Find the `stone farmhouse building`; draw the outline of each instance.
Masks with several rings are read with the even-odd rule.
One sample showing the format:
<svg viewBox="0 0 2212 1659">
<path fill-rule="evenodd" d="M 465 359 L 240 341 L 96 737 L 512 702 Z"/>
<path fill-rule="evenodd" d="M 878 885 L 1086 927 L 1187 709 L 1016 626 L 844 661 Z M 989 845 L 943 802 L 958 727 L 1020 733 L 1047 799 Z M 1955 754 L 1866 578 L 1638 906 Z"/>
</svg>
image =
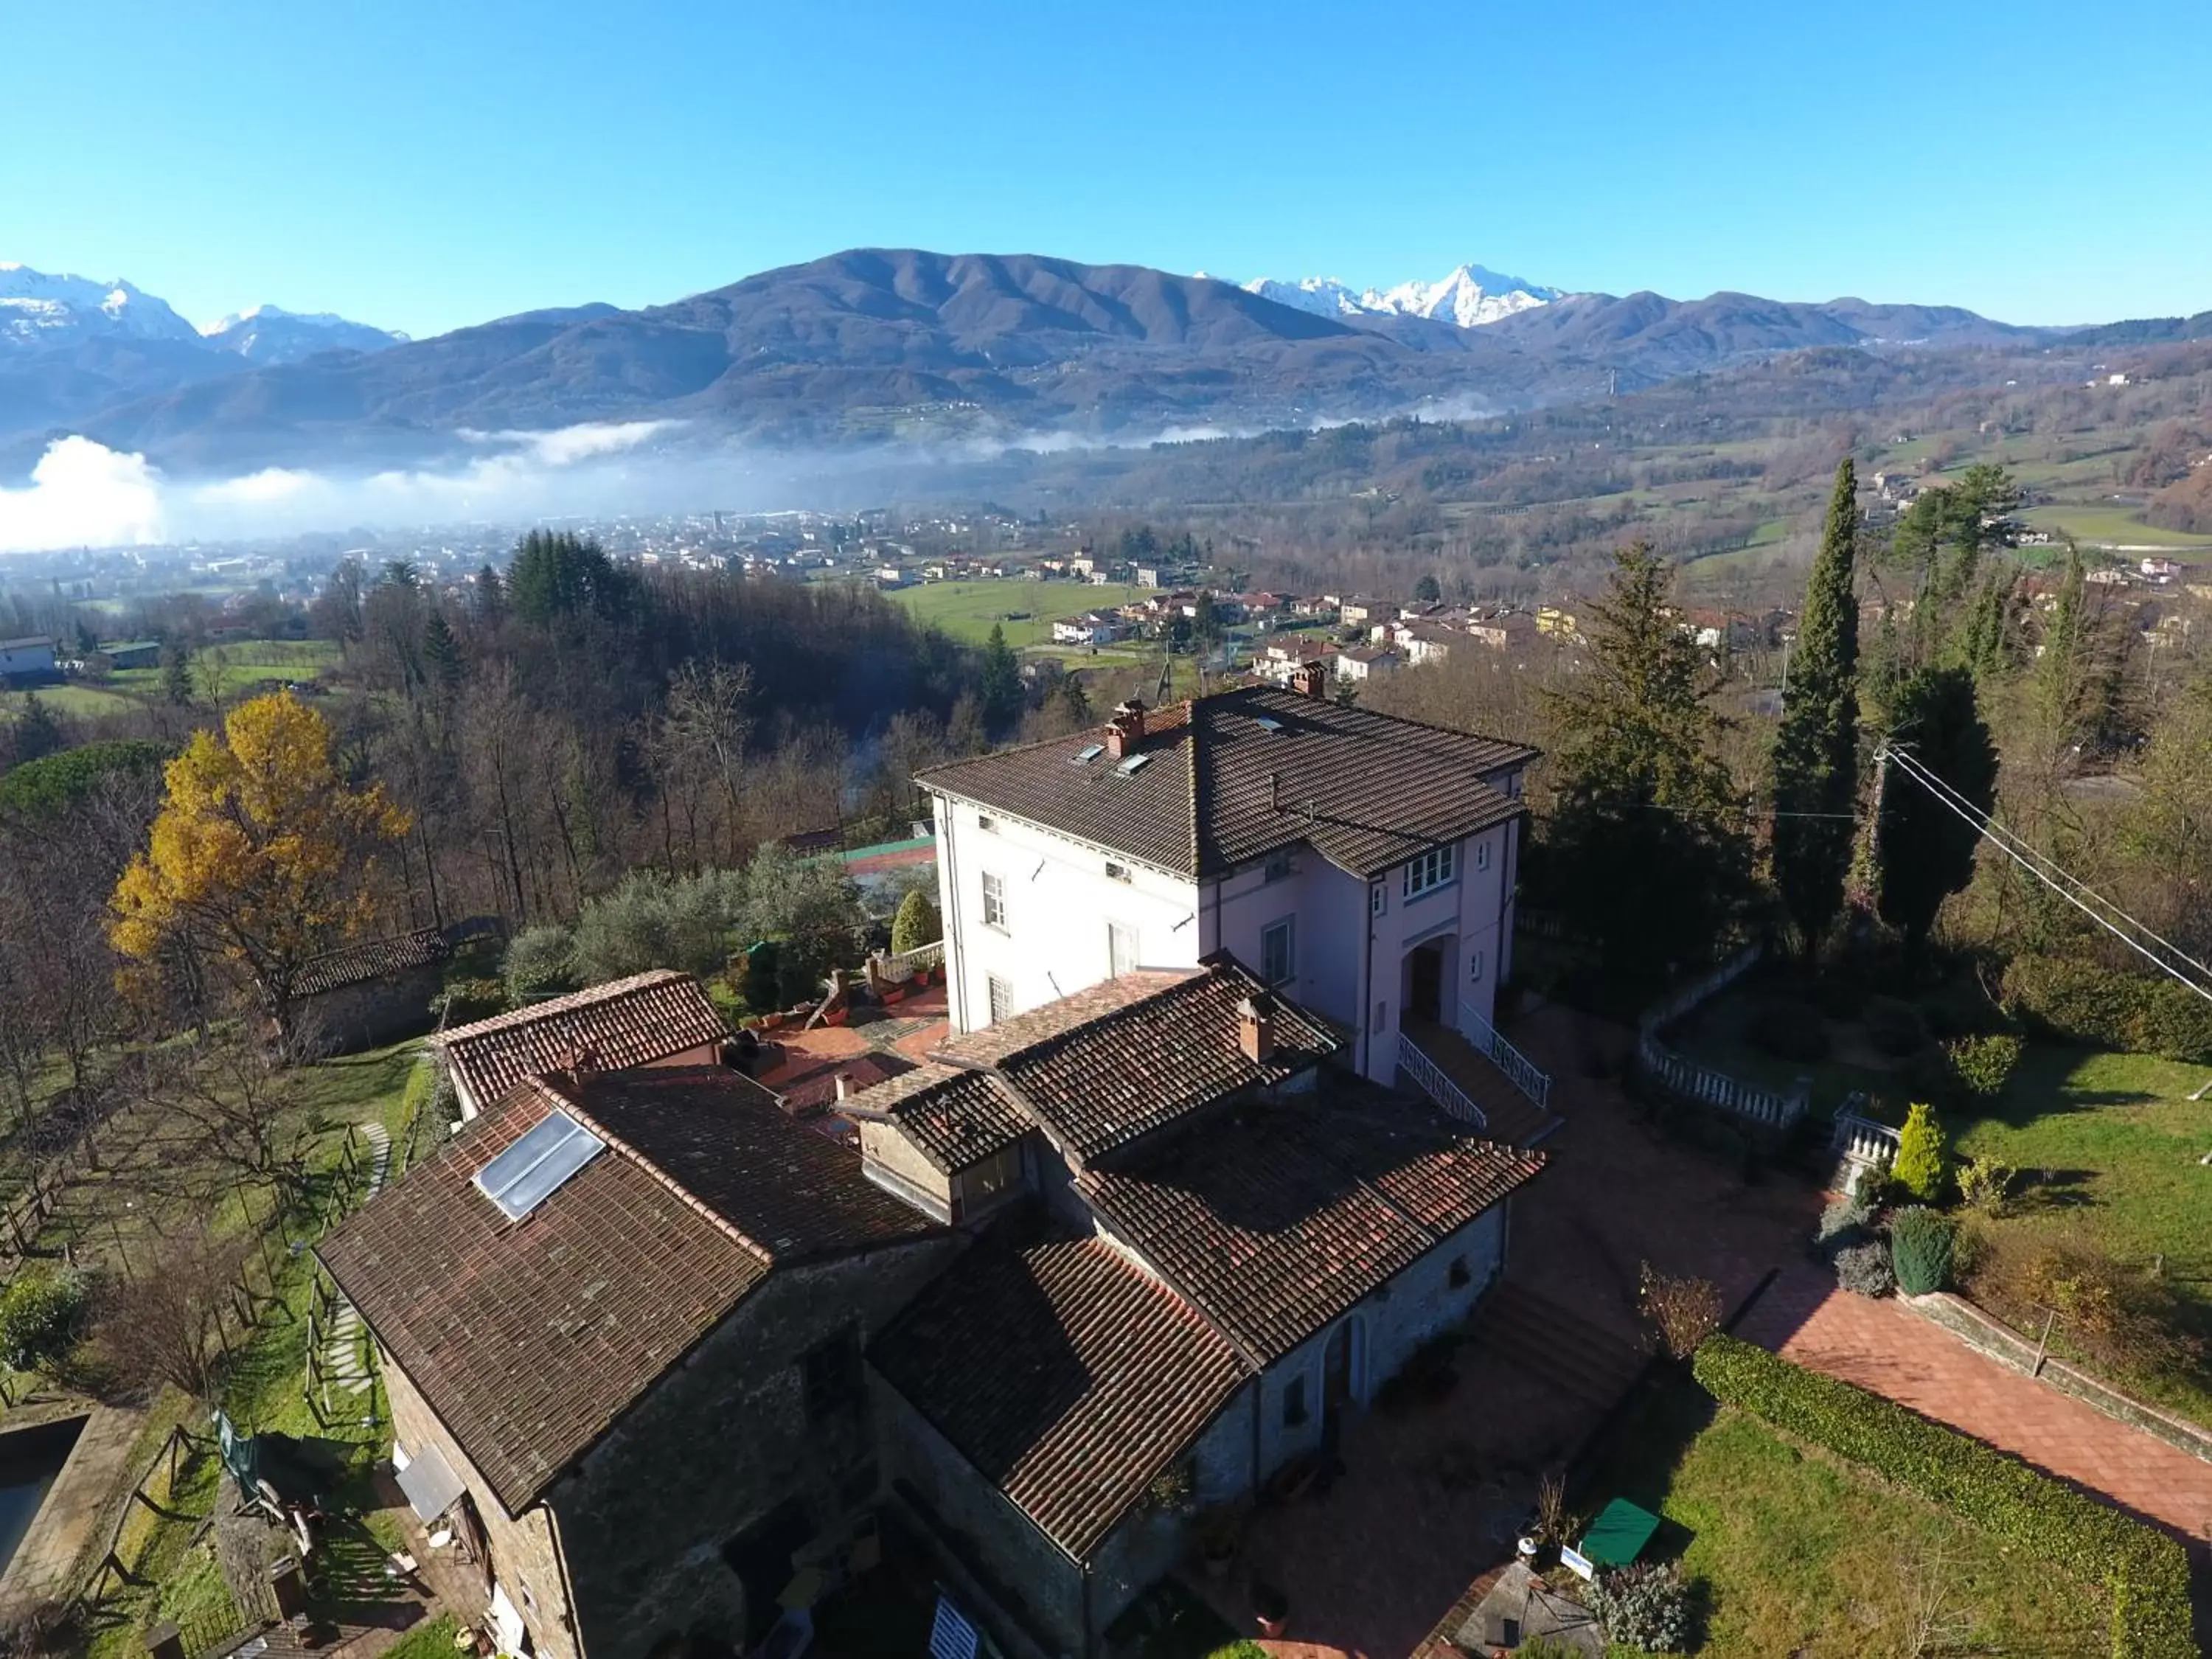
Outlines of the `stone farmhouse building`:
<svg viewBox="0 0 2212 1659">
<path fill-rule="evenodd" d="M 1462 1041 L 1488 1030 L 1492 985 L 1505 970 L 1526 748 L 1351 710 L 1317 696 L 1318 677 L 1292 690 L 1235 690 L 1158 714 L 1128 704 L 1103 731 L 934 769 L 951 1018 L 933 1049 L 812 1116 L 722 1064 L 724 1026 L 696 980 L 647 973 L 441 1034 L 436 1042 L 465 1119 L 451 1139 L 325 1239 L 318 1257 L 375 1338 L 392 1407 L 395 1466 L 418 1516 L 455 1528 L 504 1647 L 570 1659 L 638 1659 L 687 1634 L 750 1650 L 783 1614 L 779 1598 L 808 1565 L 856 1560 L 878 1534 L 915 1547 L 1010 1659 L 1091 1659 L 1115 1615 L 1192 1550 L 1199 1512 L 1249 1500 L 1311 1462 L 1434 1336 L 1466 1319 L 1505 1267 L 1514 1194 L 1543 1170 L 1539 1109 L 1508 1132 L 1425 1057 L 1449 1052 L 1462 1079 L 1517 1056 Z"/>
<path fill-rule="evenodd" d="M 1522 774 L 1536 750 L 1340 705 L 1324 697 L 1326 674 L 1309 668 L 1290 690 L 1246 687 L 1158 710 L 1126 703 L 1107 728 L 933 768 L 919 780 L 934 799 L 951 1024 L 972 1032 L 1139 967 L 1189 968 L 1222 952 L 1253 967 L 1273 989 L 1348 1031 L 1352 1069 L 1381 1085 L 1395 1079 L 1400 1034 L 1410 1020 L 1489 1042 L 1496 986 L 1510 970 L 1514 898 L 1522 818 Z"/>
<path fill-rule="evenodd" d="M 431 1024 L 433 999 L 439 994 L 451 949 L 441 931 L 428 928 L 389 938 L 355 942 L 310 959 L 295 977 L 290 988 L 295 1023 L 313 1035 L 325 1053 L 348 1054 L 421 1035 Z"/>
<path fill-rule="evenodd" d="M 695 977 L 672 969 L 655 969 L 552 999 L 439 1033 L 429 1045 L 445 1068 L 465 1121 L 474 1117 L 527 1078 L 564 1068 L 582 1054 L 599 1070 L 611 1072 L 642 1066 L 696 1067 L 719 1064 L 729 1032 L 722 1018 Z"/>
</svg>

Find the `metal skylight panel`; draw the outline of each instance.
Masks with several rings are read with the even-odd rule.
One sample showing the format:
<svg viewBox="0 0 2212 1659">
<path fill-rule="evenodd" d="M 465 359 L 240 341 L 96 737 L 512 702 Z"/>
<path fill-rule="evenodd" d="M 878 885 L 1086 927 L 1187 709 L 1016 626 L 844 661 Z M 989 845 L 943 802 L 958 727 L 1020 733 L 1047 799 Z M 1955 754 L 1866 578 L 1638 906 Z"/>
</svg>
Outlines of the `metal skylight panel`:
<svg viewBox="0 0 2212 1659">
<path fill-rule="evenodd" d="M 1125 776 L 1133 775 L 1154 758 L 1151 753 L 1139 753 L 1128 757 L 1119 763 L 1116 768 L 1117 772 Z"/>
<path fill-rule="evenodd" d="M 563 1111 L 555 1110 L 504 1150 L 474 1176 L 475 1184 L 511 1219 L 520 1219 L 531 1212 L 605 1149 L 605 1143 Z"/>
<path fill-rule="evenodd" d="M 1086 765 L 1104 752 L 1104 744 L 1093 743 L 1085 746 L 1071 757 L 1070 764 Z"/>
</svg>

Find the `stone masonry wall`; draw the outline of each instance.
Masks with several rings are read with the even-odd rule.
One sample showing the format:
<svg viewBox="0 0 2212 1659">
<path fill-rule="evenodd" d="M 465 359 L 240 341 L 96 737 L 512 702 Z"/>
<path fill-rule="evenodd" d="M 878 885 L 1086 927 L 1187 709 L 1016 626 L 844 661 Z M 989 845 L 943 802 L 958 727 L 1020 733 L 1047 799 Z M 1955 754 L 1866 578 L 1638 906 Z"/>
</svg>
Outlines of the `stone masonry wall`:
<svg viewBox="0 0 2212 1659">
<path fill-rule="evenodd" d="M 576 1593 L 583 1641 L 592 1659 L 638 1659 L 665 1632 L 702 1627 L 742 1644 L 746 1612 L 744 1587 L 722 1555 L 725 1545 L 787 1499 L 797 1499 L 818 1537 L 836 1534 L 881 1492 L 878 1438 L 864 1386 L 859 1408 L 808 1422 L 801 1360 L 810 1350 L 849 1328 L 862 1345 L 945 1263 L 958 1241 L 949 1236 L 811 1266 L 781 1268 L 679 1366 L 659 1382 L 549 1495 Z"/>
</svg>

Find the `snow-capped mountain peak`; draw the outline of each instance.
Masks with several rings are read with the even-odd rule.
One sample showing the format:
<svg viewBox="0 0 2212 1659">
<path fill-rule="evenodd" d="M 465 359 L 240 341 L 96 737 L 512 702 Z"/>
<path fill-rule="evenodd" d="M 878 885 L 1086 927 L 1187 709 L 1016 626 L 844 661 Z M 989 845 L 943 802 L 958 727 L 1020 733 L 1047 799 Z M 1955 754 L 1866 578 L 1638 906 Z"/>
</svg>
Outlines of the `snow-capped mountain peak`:
<svg viewBox="0 0 2212 1659">
<path fill-rule="evenodd" d="M 0 337 L 58 343 L 97 334 L 134 338 L 190 340 L 197 337 L 191 326 L 164 301 L 123 281 L 99 282 L 72 274 L 41 272 L 19 263 L 0 261 Z"/>
<path fill-rule="evenodd" d="M 1385 289 L 1370 288 L 1358 291 L 1334 277 L 1310 277 L 1291 282 L 1263 277 L 1243 283 L 1245 289 L 1268 300 L 1316 314 L 1334 318 L 1389 314 L 1417 316 L 1450 322 L 1461 327 L 1481 326 L 1562 297 L 1565 291 L 1498 273 L 1478 264 L 1462 264 L 1438 282 L 1409 281 Z"/>
<path fill-rule="evenodd" d="M 320 351 L 337 349 L 375 351 L 407 340 L 405 335 L 361 324 L 331 313 L 297 313 L 270 304 L 260 304 L 202 325 L 198 331 L 207 343 L 264 364 L 294 362 Z"/>
</svg>

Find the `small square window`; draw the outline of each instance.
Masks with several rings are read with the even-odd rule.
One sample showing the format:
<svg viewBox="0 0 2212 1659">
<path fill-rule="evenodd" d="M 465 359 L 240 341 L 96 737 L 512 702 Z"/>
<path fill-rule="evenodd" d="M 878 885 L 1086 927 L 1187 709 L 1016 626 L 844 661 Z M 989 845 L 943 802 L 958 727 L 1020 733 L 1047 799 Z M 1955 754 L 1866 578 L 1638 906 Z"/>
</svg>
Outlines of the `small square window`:
<svg viewBox="0 0 2212 1659">
<path fill-rule="evenodd" d="M 1308 1420 L 1306 1378 L 1301 1376 L 1291 1378 L 1285 1387 L 1282 1398 L 1282 1421 L 1285 1426 L 1299 1426 Z"/>
<path fill-rule="evenodd" d="M 856 1329 L 848 1326 L 805 1353 L 801 1364 L 805 1413 L 809 1425 L 818 1425 L 842 1413 L 858 1409 L 866 1395 L 860 1345 Z"/>
<path fill-rule="evenodd" d="M 1463 1288 L 1471 1282 L 1471 1270 L 1465 1256 L 1454 1258 L 1450 1265 L 1448 1276 L 1449 1285 L 1453 1288 Z"/>
<path fill-rule="evenodd" d="M 982 921 L 985 926 L 1003 932 L 1007 930 L 1007 917 L 1003 877 L 988 872 L 981 874 Z"/>
<path fill-rule="evenodd" d="M 1109 879 L 1125 884 L 1130 883 L 1132 879 L 1131 872 L 1127 866 L 1109 860 L 1104 866 L 1104 872 Z"/>
<path fill-rule="evenodd" d="M 1271 884 L 1289 878 L 1295 870 L 1290 854 L 1281 853 L 1267 859 L 1263 870 L 1263 882 Z"/>
<path fill-rule="evenodd" d="M 1013 1009 L 1013 1000 L 1011 984 L 1005 979 L 996 975 L 987 977 L 987 992 L 989 1022 L 994 1025 L 1010 1017 Z"/>
<path fill-rule="evenodd" d="M 979 815 L 976 822 L 979 830 L 985 832 L 996 833 L 997 824 L 994 817 L 986 815 Z"/>
</svg>

